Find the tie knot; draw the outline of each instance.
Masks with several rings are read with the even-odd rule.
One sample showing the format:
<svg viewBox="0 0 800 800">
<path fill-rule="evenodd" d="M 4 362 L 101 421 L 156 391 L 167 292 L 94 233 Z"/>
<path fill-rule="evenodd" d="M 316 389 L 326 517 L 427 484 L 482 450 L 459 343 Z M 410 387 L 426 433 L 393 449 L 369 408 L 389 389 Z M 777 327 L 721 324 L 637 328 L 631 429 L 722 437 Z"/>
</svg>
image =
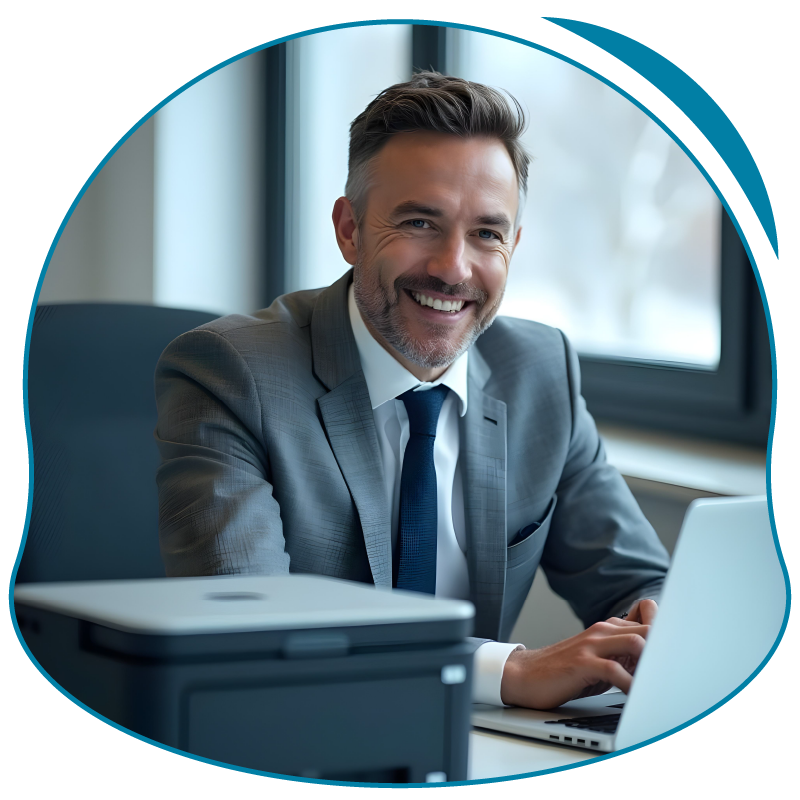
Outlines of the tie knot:
<svg viewBox="0 0 800 800">
<path fill-rule="evenodd" d="M 449 390 L 446 386 L 440 384 L 432 389 L 423 391 L 408 391 L 399 396 L 406 408 L 409 420 L 410 433 L 435 437 L 438 418 L 443 404 Z"/>
</svg>

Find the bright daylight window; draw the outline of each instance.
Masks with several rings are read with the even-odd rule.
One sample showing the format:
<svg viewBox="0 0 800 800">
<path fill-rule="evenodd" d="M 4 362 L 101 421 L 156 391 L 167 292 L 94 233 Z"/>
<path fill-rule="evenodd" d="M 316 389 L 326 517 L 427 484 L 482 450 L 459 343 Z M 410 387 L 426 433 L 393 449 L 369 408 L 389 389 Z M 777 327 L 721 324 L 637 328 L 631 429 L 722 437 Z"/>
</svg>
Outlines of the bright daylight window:
<svg viewBox="0 0 800 800">
<path fill-rule="evenodd" d="M 581 354 L 684 363 L 715 370 L 720 359 L 720 202 L 700 172 L 666 133 L 632 103 L 601 82 L 565 62 L 534 49 L 488 35 L 453 29 L 448 32 L 449 72 L 508 91 L 520 101 L 530 121 L 524 144 L 533 157 L 521 244 L 513 259 L 501 314 L 532 319 L 562 328 Z"/>
</svg>

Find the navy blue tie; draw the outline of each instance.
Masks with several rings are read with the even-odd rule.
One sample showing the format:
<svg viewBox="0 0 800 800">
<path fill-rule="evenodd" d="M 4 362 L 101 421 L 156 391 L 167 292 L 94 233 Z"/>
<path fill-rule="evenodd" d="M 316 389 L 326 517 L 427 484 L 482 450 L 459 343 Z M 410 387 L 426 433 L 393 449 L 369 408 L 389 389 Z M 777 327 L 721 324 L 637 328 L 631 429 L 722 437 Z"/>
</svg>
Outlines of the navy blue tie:
<svg viewBox="0 0 800 800">
<path fill-rule="evenodd" d="M 407 391 L 398 398 L 404 402 L 408 414 L 410 435 L 405 451 L 401 475 L 399 532 L 396 559 L 396 577 L 395 584 L 397 588 L 435 594 L 436 583 L 437 523 L 437 485 L 433 453 L 438 418 L 448 390 L 446 386 L 440 385 L 426 391 Z"/>
</svg>

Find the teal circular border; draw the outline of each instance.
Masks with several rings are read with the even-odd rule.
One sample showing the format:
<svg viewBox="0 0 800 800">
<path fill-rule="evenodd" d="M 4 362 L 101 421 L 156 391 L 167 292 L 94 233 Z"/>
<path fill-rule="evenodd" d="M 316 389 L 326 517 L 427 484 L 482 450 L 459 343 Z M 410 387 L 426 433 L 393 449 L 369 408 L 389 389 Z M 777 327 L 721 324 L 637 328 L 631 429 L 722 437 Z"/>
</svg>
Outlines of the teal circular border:
<svg viewBox="0 0 800 800">
<path fill-rule="evenodd" d="M 68 210 L 51 244 L 35 291 L 27 328 L 23 370 L 23 399 L 29 462 L 29 492 L 23 536 L 12 571 L 9 589 L 9 605 L 14 631 L 27 656 L 51 684 L 77 705 L 104 722 L 133 737 L 184 757 L 237 771 L 290 781 L 341 786 L 394 788 L 431 788 L 494 783 L 560 772 L 590 765 L 631 752 L 671 735 L 698 721 L 729 701 L 751 682 L 771 658 L 783 638 L 790 614 L 791 590 L 788 573 L 778 539 L 772 503 L 771 464 L 777 393 L 777 374 L 773 327 L 763 286 L 750 246 L 726 199 L 698 160 L 670 128 L 644 106 L 614 83 L 582 64 L 549 48 L 524 39 L 484 28 L 448 22 L 410 19 L 384 19 L 339 24 L 315 28 L 277 39 L 245 51 L 210 68 L 172 93 L 139 120 L 112 148 L 88 178 Z M 459 29 L 494 36 L 539 50 L 574 66 L 599 80 L 626 98 L 652 119 L 676 142 L 704 176 L 722 203 L 741 238 L 754 272 L 765 313 L 769 337 L 772 378 L 772 400 L 767 451 L 767 495 L 771 529 L 786 588 L 786 608 L 781 628 L 772 647 L 754 672 L 742 684 L 712 707 L 683 724 L 633 746 L 575 764 L 496 778 L 429 784 L 361 783 L 301 778 L 241 767 L 191 754 L 140 735 L 102 716 L 68 693 L 47 674 L 32 654 L 21 635 L 15 613 L 13 595 L 16 576 L 29 529 L 34 485 L 33 462 L 28 405 L 28 359 L 32 326 L 36 307 L 44 278 L 58 242 L 75 209 L 92 182 L 113 155 L 141 125 L 177 96 L 201 80 L 234 62 L 275 45 L 318 33 L 347 28 L 392 24 L 418 24 Z M 611 31 L 575 21 L 546 18 L 605 49 L 600 32 L 616 37 L 621 36 Z M 646 73 L 637 68 L 636 52 L 606 50 L 647 78 Z M 632 39 L 627 39 L 641 50 L 646 51 L 680 72 L 675 65 Z M 743 185 L 742 189 L 755 209 L 759 199 L 751 196 L 752 189 Z M 681 93 L 686 88 L 677 85 L 672 98 L 680 107 Z M 773 245 L 777 257 L 777 233 Z M 594 27 L 595 42 L 589 29 Z"/>
</svg>

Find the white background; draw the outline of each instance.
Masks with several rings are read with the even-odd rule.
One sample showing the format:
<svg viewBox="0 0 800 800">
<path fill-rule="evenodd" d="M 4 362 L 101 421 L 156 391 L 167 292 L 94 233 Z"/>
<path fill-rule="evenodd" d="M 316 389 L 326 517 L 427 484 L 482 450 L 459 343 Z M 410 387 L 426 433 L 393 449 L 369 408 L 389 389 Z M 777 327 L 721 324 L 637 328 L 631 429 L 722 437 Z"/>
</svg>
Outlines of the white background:
<svg viewBox="0 0 800 800">
<path fill-rule="evenodd" d="M 772 466 L 775 518 L 789 573 L 797 562 L 796 505 L 792 457 L 800 444 L 793 412 L 799 401 L 794 349 L 799 337 L 795 296 L 798 244 L 796 77 L 794 4 L 771 1 L 754 4 L 674 1 L 661 5 L 637 2 L 430 2 L 422 8 L 399 2 L 331 4 L 319 10 L 307 4 L 167 0 L 111 3 L 73 0 L 19 4 L 4 9 L 0 53 L 3 68 L 2 211 L 0 215 L 5 323 L 1 366 L 5 440 L 1 487 L 5 521 L 1 555 L 4 574 L 9 577 L 24 526 L 27 501 L 27 453 L 22 404 L 22 377 L 25 334 L 37 281 L 55 233 L 84 182 L 116 142 L 156 104 L 187 81 L 229 57 L 276 38 L 318 26 L 365 19 L 406 18 L 410 14 L 508 32 L 558 50 L 619 83 L 669 124 L 699 157 L 727 197 L 748 238 L 766 290 L 776 343 L 779 393 Z M 268 779 L 212 766 L 170 754 L 109 727 L 66 700 L 28 661 L 6 615 L 1 624 L 3 683 L 3 776 L 14 796 L 161 797 L 177 795 L 190 798 L 325 795 L 357 790 Z M 636 752 L 575 770 L 500 784 L 432 790 L 473 796 L 585 793 L 595 798 L 697 796 L 741 797 L 785 790 L 794 783 L 794 743 L 787 737 L 791 725 L 777 720 L 796 708 L 796 625 L 790 624 L 777 655 L 747 689 L 720 710 L 682 732 Z M 706 89 L 732 120 L 752 152 L 766 184 L 777 220 L 781 259 L 777 262 L 747 203 L 718 158 L 672 106 L 623 66 L 573 35 L 541 19 L 540 15 L 561 16 L 602 25 L 637 39 L 676 63 Z M 744 743 L 745 731 L 774 722 L 773 732 Z M 699 612 L 688 624 L 714 625 Z M 394 790 L 364 789 L 362 797 Z"/>
</svg>

